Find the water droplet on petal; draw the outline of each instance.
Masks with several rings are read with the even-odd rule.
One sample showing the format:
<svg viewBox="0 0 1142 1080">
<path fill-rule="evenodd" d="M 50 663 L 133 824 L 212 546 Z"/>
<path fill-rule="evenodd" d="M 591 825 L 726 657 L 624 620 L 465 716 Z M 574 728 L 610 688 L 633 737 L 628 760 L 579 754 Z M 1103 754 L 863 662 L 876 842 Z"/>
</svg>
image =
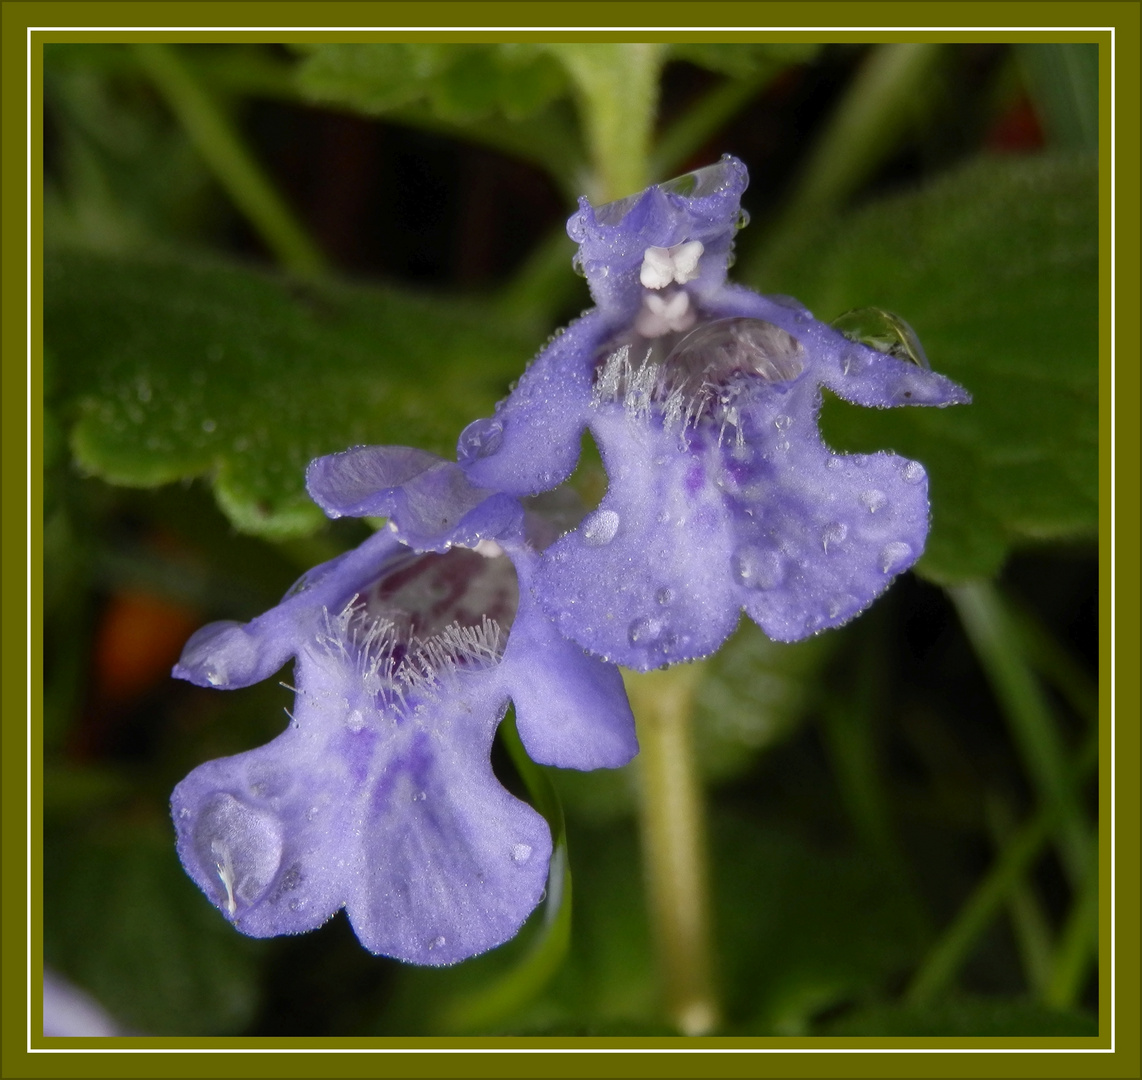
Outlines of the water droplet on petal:
<svg viewBox="0 0 1142 1080">
<path fill-rule="evenodd" d="M 221 898 L 226 911 L 233 918 L 240 905 L 249 905 L 257 901 L 268 888 L 279 868 L 283 847 L 281 823 L 271 814 L 252 808 L 229 794 L 218 794 L 204 807 L 194 828 L 193 843 L 195 853 L 202 867 L 216 875 L 224 894 Z"/>
<path fill-rule="evenodd" d="M 923 348 L 915 332 L 909 324 L 899 316 L 880 308 L 871 307 L 851 310 L 833 320 L 832 325 L 851 341 L 868 346 L 897 359 L 911 363 L 925 370 L 930 370 L 930 365 Z"/>
<path fill-rule="evenodd" d="M 532 853 L 532 846 L 525 843 L 518 843 L 514 845 L 511 855 L 512 860 L 518 864 L 522 864 L 528 861 Z"/>
<path fill-rule="evenodd" d="M 585 543 L 594 546 L 600 546 L 608 544 L 614 537 L 618 529 L 620 521 L 618 513 L 612 510 L 598 510 L 587 517 L 582 524 L 582 534 Z"/>
<path fill-rule="evenodd" d="M 902 470 L 902 476 L 905 482 L 913 484 L 921 483 L 926 477 L 926 471 L 924 467 L 920 462 L 914 461 L 908 461 L 904 466 Z"/>
<path fill-rule="evenodd" d="M 880 568 L 886 574 L 897 574 L 906 568 L 910 563 L 913 554 L 912 547 L 906 542 L 892 542 L 885 546 L 880 555 Z"/>
<path fill-rule="evenodd" d="M 884 492 L 876 489 L 871 489 L 862 493 L 859 497 L 860 502 L 867 508 L 870 513 L 874 513 L 883 508 L 887 503 L 887 497 Z"/>
<path fill-rule="evenodd" d="M 644 645 L 655 640 L 660 632 L 662 625 L 660 620 L 648 618 L 640 618 L 631 622 L 628 628 L 628 636 L 631 644 Z"/>
<path fill-rule="evenodd" d="M 443 935 L 435 937 L 429 944 L 427 949 L 431 950 L 437 948 L 442 948 L 446 943 L 446 939 Z"/>
<path fill-rule="evenodd" d="M 785 575 L 785 567 L 782 557 L 777 551 L 753 546 L 746 546 L 735 552 L 731 561 L 733 573 L 743 586 L 750 589 L 766 590 L 776 588 L 783 582 Z"/>
<path fill-rule="evenodd" d="M 668 605 L 673 599 L 673 592 L 667 588 L 662 588 L 656 591 L 655 596 L 656 601 L 661 605 Z"/>
<path fill-rule="evenodd" d="M 787 415 L 779 415 L 774 420 L 774 426 L 780 431 L 785 431 L 790 427 L 793 421 L 791 417 Z"/>
<path fill-rule="evenodd" d="M 495 417 L 479 419 L 469 424 L 463 431 L 458 439 L 457 450 L 459 458 L 466 460 L 474 460 L 490 456 L 498 450 L 502 443 L 503 423 Z"/>
<path fill-rule="evenodd" d="M 346 718 L 346 725 L 352 733 L 356 733 L 360 732 L 364 726 L 364 714 L 360 709 L 355 709 L 350 711 Z"/>
<path fill-rule="evenodd" d="M 847 525 L 837 522 L 833 522 L 825 526 L 822 532 L 822 544 L 826 554 L 831 546 L 835 546 L 843 542 L 847 536 L 848 530 Z"/>
</svg>

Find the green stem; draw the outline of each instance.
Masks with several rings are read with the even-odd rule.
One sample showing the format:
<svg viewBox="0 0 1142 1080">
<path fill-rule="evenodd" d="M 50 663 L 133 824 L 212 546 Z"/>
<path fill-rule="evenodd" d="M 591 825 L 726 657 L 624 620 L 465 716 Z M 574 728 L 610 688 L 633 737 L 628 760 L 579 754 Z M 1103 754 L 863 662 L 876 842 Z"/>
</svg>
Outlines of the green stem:
<svg viewBox="0 0 1142 1080">
<path fill-rule="evenodd" d="M 326 261 L 247 149 L 238 133 L 172 47 L 159 43 L 143 43 L 133 46 L 140 62 L 221 184 L 283 266 L 302 276 L 316 277 L 327 273 Z"/>
<path fill-rule="evenodd" d="M 1038 1000 L 1043 998 L 1050 976 L 1053 959 L 1052 933 L 1048 920 L 1028 880 L 1025 876 L 1014 885 L 1007 899 L 1008 914 L 1011 921 L 1029 989 Z M 992 795 L 987 804 L 988 820 L 997 850 L 1002 851 L 1011 838 L 1014 828 L 1012 815 L 1004 800 L 998 795 Z"/>
<path fill-rule="evenodd" d="M 605 203 L 640 191 L 649 181 L 650 144 L 657 111 L 659 78 L 667 50 L 663 44 L 611 43 L 570 43 L 549 46 L 568 72 L 576 88 L 579 111 L 593 171 L 587 192 L 593 204 Z"/>
<path fill-rule="evenodd" d="M 689 664 L 645 675 L 627 673 L 627 684 L 636 716 L 640 744 L 639 769 L 645 876 L 668 1016 L 684 1035 L 698 1035 L 710 1033 L 719 1024 L 719 1008 L 715 989 L 704 804 L 690 737 L 694 693 L 702 675 L 702 665 Z"/>
<path fill-rule="evenodd" d="M 966 634 L 999 699 L 1028 772 L 1044 803 L 1054 808 L 1063 863 L 1074 889 L 1080 889 L 1089 871 L 1093 843 L 1077 792 L 1068 781 L 1068 752 L 1061 739 L 1048 704 L 1020 646 L 1021 639 L 1012 624 L 1001 596 L 989 582 L 974 582 L 948 589 Z"/>
<path fill-rule="evenodd" d="M 1039 810 L 1031 820 L 1017 831 L 1000 855 L 992 870 L 976 889 L 931 951 L 906 992 L 906 1000 L 911 1006 L 927 1003 L 950 983 L 981 935 L 1030 869 L 1049 839 L 1059 811 L 1058 804 L 1049 804 Z M 1083 748 L 1075 769 L 1068 777 L 1068 786 L 1076 789 L 1096 766 L 1098 754 L 1097 738 L 1091 738 Z"/>
<path fill-rule="evenodd" d="M 1063 927 L 1044 996 L 1047 1004 L 1059 1009 L 1066 1009 L 1073 1006 L 1081 993 L 1092 962 L 1097 955 L 1099 911 L 1098 907 L 1099 885 L 1097 871 L 1092 867 Z"/>
</svg>

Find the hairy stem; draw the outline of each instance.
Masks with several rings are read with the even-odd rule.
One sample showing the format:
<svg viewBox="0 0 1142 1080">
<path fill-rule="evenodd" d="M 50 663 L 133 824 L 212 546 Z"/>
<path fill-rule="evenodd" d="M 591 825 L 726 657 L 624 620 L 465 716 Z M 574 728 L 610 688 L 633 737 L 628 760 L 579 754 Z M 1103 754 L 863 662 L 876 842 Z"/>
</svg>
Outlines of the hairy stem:
<svg viewBox="0 0 1142 1080">
<path fill-rule="evenodd" d="M 627 675 L 627 684 L 637 720 L 640 743 L 639 768 L 645 879 L 662 980 L 666 1011 L 679 1030 L 686 1035 L 709 1034 L 719 1023 L 719 1009 L 715 988 L 703 797 L 692 748 L 690 728 L 694 693 L 701 676 L 701 664 L 689 664 L 646 675 Z"/>
</svg>

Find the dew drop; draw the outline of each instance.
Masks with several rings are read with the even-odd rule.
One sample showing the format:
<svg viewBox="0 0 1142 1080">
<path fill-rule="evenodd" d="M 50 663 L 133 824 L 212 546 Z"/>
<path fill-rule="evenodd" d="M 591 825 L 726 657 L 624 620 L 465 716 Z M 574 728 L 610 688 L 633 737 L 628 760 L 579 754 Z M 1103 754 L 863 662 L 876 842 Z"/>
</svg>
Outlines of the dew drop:
<svg viewBox="0 0 1142 1080">
<path fill-rule="evenodd" d="M 658 604 L 663 605 L 669 604 L 674 598 L 673 592 L 667 588 L 661 588 L 655 592 L 655 598 Z"/>
<path fill-rule="evenodd" d="M 898 541 L 890 543 L 884 547 L 880 554 L 880 568 L 886 574 L 897 574 L 907 567 L 913 554 L 911 546 L 907 543 Z"/>
<path fill-rule="evenodd" d="M 791 417 L 787 415 L 779 415 L 774 420 L 774 426 L 780 431 L 785 431 L 790 427 L 793 421 Z"/>
<path fill-rule="evenodd" d="M 752 546 L 746 546 L 735 552 L 731 561 L 733 573 L 743 586 L 749 589 L 766 590 L 778 587 L 784 581 L 785 571 L 783 561 L 779 553 L 773 550 Z"/>
<path fill-rule="evenodd" d="M 528 861 L 532 853 L 532 846 L 525 843 L 518 843 L 513 846 L 511 856 L 513 861 L 518 864 L 522 864 Z"/>
<path fill-rule="evenodd" d="M 474 460 L 490 456 L 497 452 L 502 443 L 503 423 L 493 417 L 480 419 L 469 424 L 460 435 L 457 448 L 458 456 L 464 460 Z"/>
<path fill-rule="evenodd" d="M 620 521 L 618 513 L 612 510 L 598 510 L 585 519 L 582 526 L 584 543 L 594 546 L 602 546 L 611 542 L 617 532 Z"/>
<path fill-rule="evenodd" d="M 628 629 L 628 638 L 633 645 L 643 645 L 654 642 L 662 632 L 662 624 L 661 620 L 643 617 L 630 622 Z"/>
<path fill-rule="evenodd" d="M 412 801 L 417 802 L 421 802 L 426 801 L 427 797 L 426 792 L 422 791 L 415 793 L 412 797 Z"/>
<path fill-rule="evenodd" d="M 902 476 L 905 482 L 913 484 L 921 483 L 926 477 L 926 471 L 924 467 L 920 462 L 914 461 L 908 461 L 904 466 L 902 472 Z"/>
<path fill-rule="evenodd" d="M 830 545 L 836 546 L 844 541 L 847 536 L 848 529 L 845 524 L 837 522 L 833 522 L 825 526 L 821 533 L 823 547 L 826 553 L 828 552 Z"/>
<path fill-rule="evenodd" d="M 427 949 L 431 950 L 444 947 L 446 943 L 446 939 L 443 935 L 435 937 L 429 944 Z"/>
<path fill-rule="evenodd" d="M 359 709 L 355 709 L 350 712 L 346 718 L 346 725 L 352 733 L 359 733 L 364 727 L 364 713 Z"/>
<path fill-rule="evenodd" d="M 218 794 L 203 808 L 194 829 L 193 846 L 201 867 L 219 881 L 219 898 L 230 916 L 234 917 L 240 904 L 247 906 L 258 900 L 270 885 L 279 868 L 283 847 L 281 824 L 276 817 L 251 807 L 228 794 Z"/>
<path fill-rule="evenodd" d="M 202 431 L 208 434 L 213 433 L 216 429 L 216 422 L 212 419 L 204 419 L 201 424 Z"/>
<path fill-rule="evenodd" d="M 875 513 L 886 505 L 888 500 L 884 492 L 877 489 L 872 489 L 864 491 L 859 497 L 859 500 L 867 509 L 871 513 Z"/>
</svg>

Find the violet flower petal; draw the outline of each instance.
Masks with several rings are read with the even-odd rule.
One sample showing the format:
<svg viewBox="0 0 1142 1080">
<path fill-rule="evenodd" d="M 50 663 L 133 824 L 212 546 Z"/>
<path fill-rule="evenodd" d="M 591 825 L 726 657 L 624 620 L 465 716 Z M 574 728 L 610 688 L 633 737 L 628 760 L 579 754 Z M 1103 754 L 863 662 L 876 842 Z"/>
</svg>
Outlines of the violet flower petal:
<svg viewBox="0 0 1142 1080">
<path fill-rule="evenodd" d="M 518 526 L 523 513 L 514 499 L 474 486 L 460 467 L 425 451 L 400 446 L 361 446 L 313 460 L 307 470 L 307 491 L 329 516 L 391 516 L 402 541 L 421 550 L 444 550 L 454 544 L 470 546 L 482 537 L 506 534 Z"/>
</svg>

